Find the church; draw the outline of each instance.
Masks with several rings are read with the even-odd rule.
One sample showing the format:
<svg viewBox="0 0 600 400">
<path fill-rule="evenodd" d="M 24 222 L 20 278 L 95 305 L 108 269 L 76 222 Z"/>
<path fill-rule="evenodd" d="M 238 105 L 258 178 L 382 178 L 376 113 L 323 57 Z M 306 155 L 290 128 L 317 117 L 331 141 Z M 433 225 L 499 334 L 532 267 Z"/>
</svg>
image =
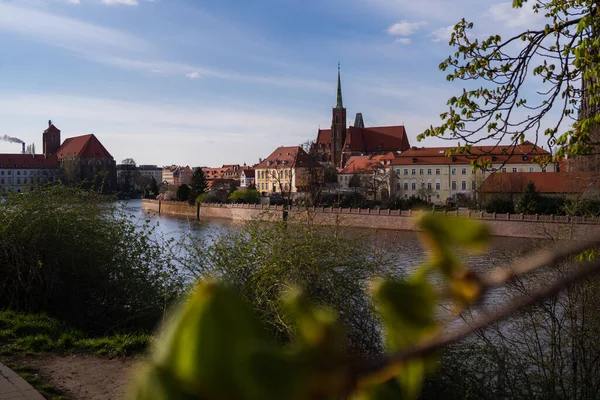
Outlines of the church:
<svg viewBox="0 0 600 400">
<path fill-rule="evenodd" d="M 6 191 L 21 192 L 27 189 L 33 189 L 35 182 L 54 182 L 60 179 L 66 183 L 77 184 L 81 183 L 83 187 L 101 189 L 105 192 L 113 192 L 116 188 L 116 163 L 114 159 L 93 133 L 66 139 L 61 145 L 61 131 L 48 120 L 48 127 L 42 134 L 42 140 L 43 154 L 27 154 L 23 148 L 22 153 L 12 154 L 0 154 L 0 191 Z"/>
<path fill-rule="evenodd" d="M 348 127 L 347 122 L 346 109 L 343 105 L 340 69 L 338 64 L 337 98 L 336 105 L 332 110 L 332 118 L 331 129 L 319 129 L 316 141 L 313 149 L 318 155 L 320 161 L 332 164 L 337 168 L 343 168 L 350 156 L 359 156 L 383 154 L 391 152 L 400 152 L 410 148 L 405 128 L 401 125 L 396 126 L 364 127 L 362 113 L 357 113 L 355 118 L 354 125 Z"/>
</svg>

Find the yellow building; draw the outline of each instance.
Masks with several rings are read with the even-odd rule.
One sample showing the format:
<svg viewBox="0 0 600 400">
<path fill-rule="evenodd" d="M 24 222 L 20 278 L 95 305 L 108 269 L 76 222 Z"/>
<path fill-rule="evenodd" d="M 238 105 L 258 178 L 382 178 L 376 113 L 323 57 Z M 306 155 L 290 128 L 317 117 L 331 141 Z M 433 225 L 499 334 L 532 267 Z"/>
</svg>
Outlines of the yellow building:
<svg viewBox="0 0 600 400">
<path fill-rule="evenodd" d="M 479 188 L 491 173 L 542 172 L 556 172 L 556 164 L 552 162 L 543 167 L 537 162 L 542 158 L 549 158 L 551 154 L 527 141 L 517 146 L 474 146 L 471 151 L 472 155 L 457 155 L 448 157 L 444 154 L 453 147 L 412 148 L 397 155 L 389 167 L 393 172 L 391 187 L 392 195 L 399 197 L 406 197 L 416 196 L 438 204 L 444 203 L 449 199 L 455 199 L 459 196 L 475 198 Z M 489 161 L 492 166 L 486 170 L 474 170 L 471 164 L 475 159 Z"/>
<path fill-rule="evenodd" d="M 299 146 L 282 147 L 278 148 L 268 157 L 260 162 L 255 168 L 255 183 L 257 190 L 264 194 L 279 193 L 295 193 L 301 191 L 306 191 L 309 183 L 310 169 L 310 156 Z"/>
</svg>

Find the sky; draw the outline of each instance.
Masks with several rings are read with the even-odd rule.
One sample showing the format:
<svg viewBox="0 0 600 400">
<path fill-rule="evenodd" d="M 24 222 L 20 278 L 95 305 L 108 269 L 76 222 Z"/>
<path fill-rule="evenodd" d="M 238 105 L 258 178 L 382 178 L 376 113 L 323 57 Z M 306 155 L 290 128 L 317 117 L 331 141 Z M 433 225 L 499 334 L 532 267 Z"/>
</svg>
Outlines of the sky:
<svg viewBox="0 0 600 400">
<path fill-rule="evenodd" d="M 512 10 L 511 1 L 465 0 L 107 0 L 0 0 L 0 134 L 17 137 L 41 150 L 41 134 L 50 119 L 62 132 L 62 139 L 93 132 L 118 162 L 131 157 L 139 164 L 207 166 L 240 163 L 253 164 L 266 157 L 279 145 L 296 145 L 316 138 L 317 130 L 331 125 L 331 109 L 335 104 L 338 61 L 341 65 L 343 97 L 350 125 L 356 112 L 362 112 L 366 126 L 405 125 L 411 145 L 431 146 L 449 144 L 432 138 L 417 144 L 416 136 L 439 121 L 439 114 L 447 110 L 446 99 L 463 92 L 461 82 L 448 83 L 437 65 L 455 50 L 448 46 L 451 27 L 463 17 L 474 22 L 477 32 L 484 34 L 509 33 L 540 22 L 540 17 L 527 9 Z M 0 152 L 20 152 L 20 145 L 0 141 Z"/>
</svg>

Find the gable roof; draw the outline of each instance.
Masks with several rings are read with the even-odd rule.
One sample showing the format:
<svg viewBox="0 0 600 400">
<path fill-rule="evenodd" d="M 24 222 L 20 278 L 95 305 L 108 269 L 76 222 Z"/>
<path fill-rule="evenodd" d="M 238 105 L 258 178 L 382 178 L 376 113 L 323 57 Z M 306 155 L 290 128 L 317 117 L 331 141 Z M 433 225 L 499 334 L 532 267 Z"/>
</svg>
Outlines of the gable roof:
<svg viewBox="0 0 600 400">
<path fill-rule="evenodd" d="M 60 133 L 61 131 L 57 128 L 51 122 L 49 126 L 44 132 L 45 133 Z"/>
<path fill-rule="evenodd" d="M 487 178 L 482 185 L 481 190 L 487 193 L 522 193 L 530 181 L 534 183 L 537 192 L 544 193 L 582 193 L 592 190 L 600 190 L 600 173 L 590 172 L 534 172 L 532 173 L 518 172 L 516 173 L 494 173 Z"/>
<path fill-rule="evenodd" d="M 88 134 L 86 135 L 78 136 L 66 139 L 57 151 L 56 153 L 59 159 L 72 158 L 105 158 L 112 159 L 112 156 L 95 136 L 94 134 Z"/>
<path fill-rule="evenodd" d="M 393 126 L 371 127 L 363 128 L 355 126 L 350 126 L 347 130 L 345 142 L 343 145 L 344 150 L 348 151 L 365 152 L 370 153 L 377 152 L 404 151 L 410 147 L 405 128 L 402 124 L 398 126 Z M 317 144 L 321 145 L 330 146 L 332 141 L 332 133 L 331 129 L 319 129 L 317 137 Z"/>
<path fill-rule="evenodd" d="M 299 146 L 282 146 L 279 147 L 258 165 L 254 168 L 258 169 L 275 168 L 285 166 L 289 166 L 294 168 L 299 167 L 308 167 L 310 160 L 309 155 Z"/>
</svg>

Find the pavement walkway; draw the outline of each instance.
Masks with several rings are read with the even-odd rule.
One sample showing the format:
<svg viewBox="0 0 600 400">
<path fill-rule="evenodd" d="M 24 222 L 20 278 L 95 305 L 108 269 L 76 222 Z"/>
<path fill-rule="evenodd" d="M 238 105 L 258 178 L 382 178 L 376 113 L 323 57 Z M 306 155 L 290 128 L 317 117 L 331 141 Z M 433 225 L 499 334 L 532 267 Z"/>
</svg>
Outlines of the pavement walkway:
<svg viewBox="0 0 600 400">
<path fill-rule="evenodd" d="M 20 376 L 0 362 L 0 400 L 44 400 L 45 398 Z"/>
</svg>

